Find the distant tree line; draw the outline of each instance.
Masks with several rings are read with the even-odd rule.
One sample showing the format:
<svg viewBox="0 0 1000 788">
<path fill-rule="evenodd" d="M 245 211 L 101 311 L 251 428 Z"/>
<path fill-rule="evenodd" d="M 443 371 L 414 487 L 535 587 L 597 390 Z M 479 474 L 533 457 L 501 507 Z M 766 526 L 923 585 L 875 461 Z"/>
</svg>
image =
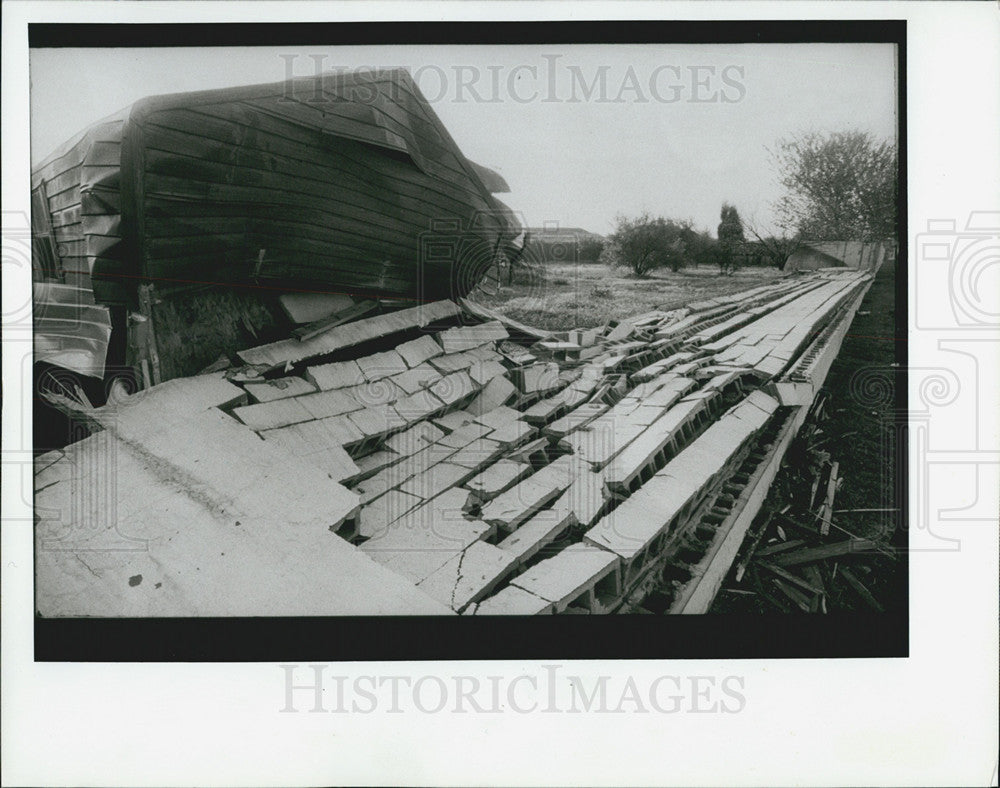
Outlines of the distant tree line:
<svg viewBox="0 0 1000 788">
<path fill-rule="evenodd" d="M 720 274 L 730 274 L 744 265 L 762 266 L 783 265 L 784 259 L 779 260 L 780 254 L 763 243 L 744 239 L 743 225 L 736 208 L 727 204 L 722 207 L 717 239 L 706 230 L 697 230 L 690 220 L 674 220 L 645 213 L 637 217 L 618 216 L 615 231 L 607 237 L 602 258 L 604 262 L 629 269 L 633 275 L 640 278 L 649 276 L 655 270 L 665 268 L 675 272 L 690 266 L 718 266 Z"/>
<path fill-rule="evenodd" d="M 602 260 L 627 268 L 638 278 L 664 267 L 676 272 L 688 265 L 718 265 L 720 274 L 730 274 L 742 266 L 775 266 L 782 270 L 789 258 L 803 242 L 824 240 L 876 242 L 894 239 L 897 228 L 898 169 L 896 146 L 859 131 L 824 134 L 810 133 L 779 141 L 771 153 L 776 172 L 786 192 L 774 206 L 781 234 L 766 233 L 741 218 L 735 205 L 723 204 L 716 239 L 706 231 L 695 230 L 690 221 L 680 221 L 644 214 L 633 218 L 618 216 L 615 230 L 605 241 Z"/>
</svg>

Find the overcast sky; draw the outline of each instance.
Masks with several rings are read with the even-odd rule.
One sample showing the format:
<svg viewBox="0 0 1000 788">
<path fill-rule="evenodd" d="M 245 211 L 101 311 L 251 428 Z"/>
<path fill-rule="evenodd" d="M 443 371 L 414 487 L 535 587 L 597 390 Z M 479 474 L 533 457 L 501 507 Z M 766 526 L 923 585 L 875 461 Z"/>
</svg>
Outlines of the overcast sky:
<svg viewBox="0 0 1000 788">
<path fill-rule="evenodd" d="M 859 129 L 892 140 L 896 134 L 894 46 L 886 44 L 756 45 L 395 46 L 272 48 L 46 49 L 31 51 L 32 111 L 32 159 L 35 163 L 89 124 L 147 95 L 279 81 L 290 72 L 300 77 L 338 68 L 407 66 L 466 156 L 503 174 L 512 191 L 499 196 L 533 225 L 554 222 L 602 233 L 612 230 L 616 214 L 650 213 L 691 221 L 715 234 L 722 202 L 728 201 L 766 230 L 774 224 L 769 204 L 781 194 L 765 147 L 794 132 Z"/>
</svg>

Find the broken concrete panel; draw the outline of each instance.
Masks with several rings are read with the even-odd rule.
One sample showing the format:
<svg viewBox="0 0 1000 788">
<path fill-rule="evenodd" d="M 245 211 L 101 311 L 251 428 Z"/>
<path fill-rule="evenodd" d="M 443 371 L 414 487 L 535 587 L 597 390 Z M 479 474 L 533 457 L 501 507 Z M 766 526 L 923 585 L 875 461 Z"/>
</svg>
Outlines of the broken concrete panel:
<svg viewBox="0 0 1000 788">
<path fill-rule="evenodd" d="M 439 341 L 445 352 L 450 353 L 459 352 L 472 349 L 488 343 L 507 339 L 508 333 L 501 323 L 497 321 L 492 321 L 478 325 L 455 327 L 442 332 L 438 336 Z"/>
<path fill-rule="evenodd" d="M 484 521 L 496 525 L 506 532 L 511 531 L 540 509 L 555 499 L 570 486 L 579 466 L 570 458 L 562 457 L 536 472 L 482 507 L 481 517 Z"/>
<path fill-rule="evenodd" d="M 490 438 L 498 442 L 508 451 L 513 448 L 521 445 L 532 438 L 537 432 L 536 428 L 520 420 L 510 420 L 500 424 L 496 429 L 489 433 Z"/>
<path fill-rule="evenodd" d="M 363 440 L 365 436 L 357 426 L 345 414 L 333 416 L 318 420 L 331 435 L 331 439 L 344 446 L 359 442 Z"/>
<path fill-rule="evenodd" d="M 393 523 L 422 503 L 422 498 L 397 490 L 391 490 L 362 507 L 359 516 L 357 534 L 361 537 L 368 539 L 375 538 L 386 533 Z"/>
<path fill-rule="evenodd" d="M 569 486 L 553 505 L 551 511 L 561 517 L 570 516 L 575 523 L 584 527 L 591 525 L 604 511 L 611 499 L 607 487 L 604 471 L 592 472 L 584 469 L 578 473 Z"/>
<path fill-rule="evenodd" d="M 563 396 L 557 395 L 556 396 L 541 400 L 528 408 L 524 411 L 523 416 L 524 420 L 533 424 L 540 425 L 554 419 L 566 406 Z"/>
<path fill-rule="evenodd" d="M 490 380 L 481 391 L 466 408 L 469 412 L 479 416 L 494 410 L 508 403 L 517 393 L 515 386 L 504 376 L 497 376 Z"/>
<path fill-rule="evenodd" d="M 512 556 L 492 545 L 478 541 L 473 543 L 459 555 L 453 557 L 417 586 L 428 595 L 459 613 L 470 604 L 485 597 L 513 571 L 515 564 Z"/>
<path fill-rule="evenodd" d="M 446 434 L 430 422 L 420 422 L 403 432 L 394 435 L 387 439 L 386 446 L 400 455 L 409 456 L 435 442 Z"/>
<path fill-rule="evenodd" d="M 317 420 L 260 432 L 261 437 L 268 441 L 276 442 L 294 456 L 307 461 L 324 471 L 334 480 L 341 481 L 354 477 L 359 473 L 359 469 L 352 459 L 336 440 L 324 423 Z"/>
<path fill-rule="evenodd" d="M 461 311 L 453 302 L 445 300 L 366 318 L 341 325 L 308 340 L 287 339 L 238 352 L 238 356 L 246 363 L 251 365 L 278 366 L 328 354 L 371 340 L 421 328 L 435 322 L 460 317 Z"/>
<path fill-rule="evenodd" d="M 522 463 L 530 463 L 535 455 L 539 455 L 539 453 L 547 453 L 547 450 L 550 445 L 550 440 L 546 437 L 542 437 L 531 441 L 523 446 L 519 446 L 508 454 L 507 458 L 515 462 Z"/>
<path fill-rule="evenodd" d="M 387 490 L 399 487 L 414 476 L 421 474 L 436 464 L 445 460 L 458 450 L 455 448 L 435 443 L 411 455 L 403 460 L 356 484 L 353 489 L 361 496 L 362 502 L 370 501 Z"/>
<path fill-rule="evenodd" d="M 510 585 L 503 588 L 495 594 L 481 601 L 475 609 L 475 615 L 539 615 L 552 614 L 554 610 L 554 604 L 516 586 Z"/>
<path fill-rule="evenodd" d="M 602 403 L 584 403 L 560 418 L 543 428 L 543 433 L 555 439 L 561 439 L 570 433 L 587 425 L 609 410 L 609 406 Z"/>
<path fill-rule="evenodd" d="M 471 378 L 481 386 L 485 386 L 489 381 L 498 376 L 505 375 L 508 369 L 498 361 L 492 360 L 477 360 L 473 361 L 468 370 Z"/>
<path fill-rule="evenodd" d="M 604 339 L 609 342 L 614 342 L 623 340 L 630 336 L 634 329 L 631 323 L 627 319 L 620 322 L 605 335 Z"/>
<path fill-rule="evenodd" d="M 519 565 L 525 564 L 543 549 L 554 541 L 565 529 L 577 525 L 571 513 L 550 509 L 540 511 L 521 525 L 497 545 L 501 549 L 509 552 Z"/>
<path fill-rule="evenodd" d="M 407 424 L 411 424 L 424 420 L 446 407 L 443 402 L 432 394 L 429 390 L 424 390 L 404 397 L 395 402 L 394 407 Z"/>
<path fill-rule="evenodd" d="M 626 561 L 630 561 L 662 534 L 666 532 L 668 526 L 679 510 L 676 498 L 665 498 L 641 487 L 637 492 L 593 525 L 585 535 L 585 541 L 615 553 Z"/>
<path fill-rule="evenodd" d="M 246 392 L 258 403 L 262 403 L 312 393 L 316 391 L 315 385 L 300 377 L 290 376 L 267 381 L 262 383 L 249 383 L 245 385 Z"/>
<path fill-rule="evenodd" d="M 554 603 L 556 612 L 561 612 L 570 606 L 578 606 L 593 613 L 600 602 L 595 596 L 603 597 L 620 592 L 618 573 L 619 558 L 614 554 L 590 545 L 573 545 L 550 558 L 543 560 L 513 580 L 511 584 Z M 600 586 L 605 581 L 606 589 Z"/>
<path fill-rule="evenodd" d="M 364 406 L 344 390 L 335 389 L 302 396 L 295 399 L 314 419 L 321 419 L 334 416 L 339 416 L 360 409 Z"/>
<path fill-rule="evenodd" d="M 68 478 L 37 492 L 38 512 L 80 512 L 74 523 L 41 518 L 36 527 L 36 610 L 46 617 L 328 616 L 333 615 L 438 614 L 450 611 L 328 530 L 338 499 L 329 493 L 339 486 L 323 474 L 231 422 L 273 459 L 270 475 L 236 479 L 264 488 L 252 500 L 237 489 L 178 485 L 177 467 L 165 462 L 155 462 L 105 431 L 77 444 Z M 105 507 L 99 513 L 73 499 L 84 489 L 106 489 L 104 477 L 115 479 L 122 506 Z M 283 512 L 287 480 L 304 475 L 304 483 L 291 485 L 292 492 L 309 496 L 296 515 L 311 509 L 311 520 L 290 522 Z M 189 468 L 237 459 L 199 455 L 209 441 L 199 441 L 194 430 L 186 436 L 188 453 L 200 459 Z M 76 534 L 87 534 L 87 544 L 75 545 Z M 271 506 L 257 508 L 270 497 Z"/>
<path fill-rule="evenodd" d="M 391 450 L 380 450 L 356 459 L 354 461 L 359 472 L 356 481 L 370 476 L 402 460 L 403 456 Z"/>
<path fill-rule="evenodd" d="M 519 368 L 515 374 L 518 385 L 521 391 L 527 394 L 540 393 L 550 391 L 559 386 L 559 366 L 552 362 L 541 362 Z"/>
<path fill-rule="evenodd" d="M 460 371 L 446 376 L 431 385 L 429 391 L 447 406 L 455 405 L 476 392 L 478 388 L 466 372 Z"/>
<path fill-rule="evenodd" d="M 308 367 L 305 372 L 307 378 L 321 390 L 331 390 L 359 385 L 366 380 L 357 362 L 350 360 Z"/>
<path fill-rule="evenodd" d="M 467 411 L 461 410 L 455 410 L 437 417 L 434 420 L 436 425 L 447 432 L 452 432 L 476 420 L 475 416 Z"/>
<path fill-rule="evenodd" d="M 370 408 L 389 405 L 397 401 L 400 397 L 404 396 L 402 390 L 395 385 L 390 378 L 362 383 L 356 386 L 336 390 L 347 394 L 357 401 L 362 407 Z"/>
<path fill-rule="evenodd" d="M 496 497 L 533 472 L 530 466 L 506 459 L 500 459 L 464 483 L 464 487 L 477 495 L 478 499 L 484 502 Z"/>
<path fill-rule="evenodd" d="M 236 408 L 233 413 L 241 422 L 254 430 L 258 431 L 276 428 L 311 420 L 315 417 L 296 399 L 280 399 L 271 402 L 255 404 Z"/>
<path fill-rule="evenodd" d="M 683 427 L 693 421 L 698 414 L 704 410 L 707 400 L 703 398 L 680 401 L 654 422 L 630 444 L 621 451 L 608 465 L 605 470 L 607 482 L 612 489 L 628 487 L 642 469 L 648 467 L 663 450 L 672 442 L 677 440 Z"/>
<path fill-rule="evenodd" d="M 491 428 L 476 422 L 471 422 L 454 430 L 450 433 L 439 439 L 437 443 L 441 445 L 451 447 L 456 450 L 460 449 L 478 439 L 487 436 L 492 436 L 493 432 Z"/>
<path fill-rule="evenodd" d="M 450 463 L 464 467 L 474 472 L 491 461 L 499 455 L 503 448 L 501 444 L 494 440 L 484 437 L 475 440 L 462 448 L 448 459 Z"/>
<path fill-rule="evenodd" d="M 414 340 L 397 345 L 396 350 L 410 368 L 415 368 L 432 358 L 442 354 L 444 350 L 433 337 L 425 334 Z"/>
<path fill-rule="evenodd" d="M 396 349 L 357 358 L 357 363 L 365 379 L 370 382 L 378 381 L 407 371 L 408 366 Z"/>
<path fill-rule="evenodd" d="M 440 355 L 430 360 L 428 363 L 443 374 L 448 374 L 462 370 L 467 370 L 478 360 L 470 353 L 462 352 L 444 355 Z"/>
<path fill-rule="evenodd" d="M 442 378 L 441 373 L 428 364 L 421 364 L 414 368 L 391 378 L 394 383 L 402 390 L 408 394 L 413 394 L 431 385 Z"/>
<path fill-rule="evenodd" d="M 489 525 L 480 521 L 467 519 L 464 514 L 467 491 L 454 488 L 417 507 L 390 525 L 386 532 L 364 543 L 360 548 L 371 558 L 416 583 L 420 583 L 454 556 L 458 555 L 474 542 L 487 538 L 494 531 Z"/>
<path fill-rule="evenodd" d="M 498 428 L 505 425 L 522 418 L 523 414 L 516 409 L 501 405 L 475 417 L 475 421 L 481 424 L 494 428 Z"/>
<path fill-rule="evenodd" d="M 757 390 L 750 393 L 745 401 L 759 408 L 769 416 L 775 412 L 779 405 L 777 401 L 762 391 Z"/>
<path fill-rule="evenodd" d="M 431 500 L 446 490 L 459 485 L 472 474 L 468 467 L 452 464 L 449 460 L 435 464 L 421 473 L 414 476 L 399 486 L 400 490 L 419 497 L 426 501 Z"/>
<path fill-rule="evenodd" d="M 174 379 L 140 391 L 119 402 L 91 411 L 88 415 L 107 429 L 113 427 L 132 440 L 141 440 L 146 434 L 155 434 L 174 425 L 181 427 L 191 415 L 217 408 L 225 409 L 246 404 L 247 393 L 226 379 L 222 373 L 211 373 L 188 378 Z"/>
<path fill-rule="evenodd" d="M 473 363 L 479 362 L 496 361 L 500 363 L 504 362 L 504 356 L 498 352 L 495 345 L 491 343 L 480 346 L 466 351 L 467 355 L 473 358 Z"/>
<path fill-rule="evenodd" d="M 365 408 L 348 414 L 347 418 L 358 428 L 364 439 L 376 439 L 403 428 L 406 426 L 406 422 L 390 404 L 376 408 Z"/>
</svg>

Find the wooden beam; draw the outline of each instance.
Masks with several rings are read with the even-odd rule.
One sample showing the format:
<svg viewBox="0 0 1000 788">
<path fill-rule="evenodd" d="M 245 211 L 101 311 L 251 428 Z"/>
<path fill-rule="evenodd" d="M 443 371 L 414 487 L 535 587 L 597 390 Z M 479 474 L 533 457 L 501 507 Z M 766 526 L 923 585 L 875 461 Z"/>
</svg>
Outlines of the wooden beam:
<svg viewBox="0 0 1000 788">
<path fill-rule="evenodd" d="M 878 549 L 878 545 L 873 541 L 866 539 L 850 539 L 840 542 L 791 552 L 777 556 L 773 559 L 773 563 L 783 566 L 788 566 L 824 560 L 834 557 L 858 553 L 869 553 Z"/>
<path fill-rule="evenodd" d="M 822 536 L 827 536 L 830 530 L 833 504 L 837 488 L 839 463 L 835 461 L 831 466 L 830 475 L 827 486 L 826 497 L 821 512 L 821 521 L 820 532 Z"/>
<path fill-rule="evenodd" d="M 292 334 L 300 341 L 306 341 L 320 335 L 341 324 L 366 316 L 378 309 L 378 303 L 374 301 L 362 301 L 332 315 L 310 323 L 293 330 Z"/>
<path fill-rule="evenodd" d="M 841 568 L 841 574 L 850 586 L 861 598 L 869 607 L 879 612 L 884 612 L 884 608 L 875 598 L 867 588 L 848 567 Z"/>
</svg>

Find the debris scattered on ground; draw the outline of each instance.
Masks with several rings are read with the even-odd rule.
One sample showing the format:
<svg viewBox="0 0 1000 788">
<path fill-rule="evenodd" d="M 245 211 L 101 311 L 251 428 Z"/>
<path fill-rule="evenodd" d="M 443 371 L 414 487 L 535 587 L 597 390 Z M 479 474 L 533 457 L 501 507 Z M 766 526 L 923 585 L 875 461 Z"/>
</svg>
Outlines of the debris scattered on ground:
<svg viewBox="0 0 1000 788">
<path fill-rule="evenodd" d="M 870 540 L 842 537 L 834 508 L 839 472 L 836 462 L 814 494 L 820 507 L 812 521 L 769 512 L 768 527 L 781 528 L 782 545 L 764 542 L 765 528 L 747 535 L 793 437 L 800 428 L 872 277 L 864 271 L 831 270 L 787 279 L 668 312 L 656 311 L 595 327 L 542 333 L 468 304 L 442 301 L 376 314 L 363 302 L 305 322 L 291 337 L 239 352 L 240 365 L 162 384 L 86 416 L 95 434 L 61 453 L 40 457 L 35 483 L 39 511 L 68 511 L 111 461 L 119 470 L 108 523 L 39 522 L 39 544 L 64 543 L 70 550 L 39 550 L 39 607 L 47 615 L 232 615 L 262 606 L 255 614 L 705 612 L 731 568 L 783 608 L 822 611 L 829 578 L 823 565 L 877 547 Z M 94 529 L 88 546 L 131 537 L 146 545 L 143 551 L 104 550 L 90 572 L 82 571 L 73 548 L 81 527 Z M 139 575 L 153 579 L 126 602 L 109 582 Z M 313 319 L 318 305 L 292 302 L 285 308 Z M 852 573 L 847 583 L 870 606 L 863 580 Z M 751 552 L 735 562 L 745 540 Z"/>
</svg>

